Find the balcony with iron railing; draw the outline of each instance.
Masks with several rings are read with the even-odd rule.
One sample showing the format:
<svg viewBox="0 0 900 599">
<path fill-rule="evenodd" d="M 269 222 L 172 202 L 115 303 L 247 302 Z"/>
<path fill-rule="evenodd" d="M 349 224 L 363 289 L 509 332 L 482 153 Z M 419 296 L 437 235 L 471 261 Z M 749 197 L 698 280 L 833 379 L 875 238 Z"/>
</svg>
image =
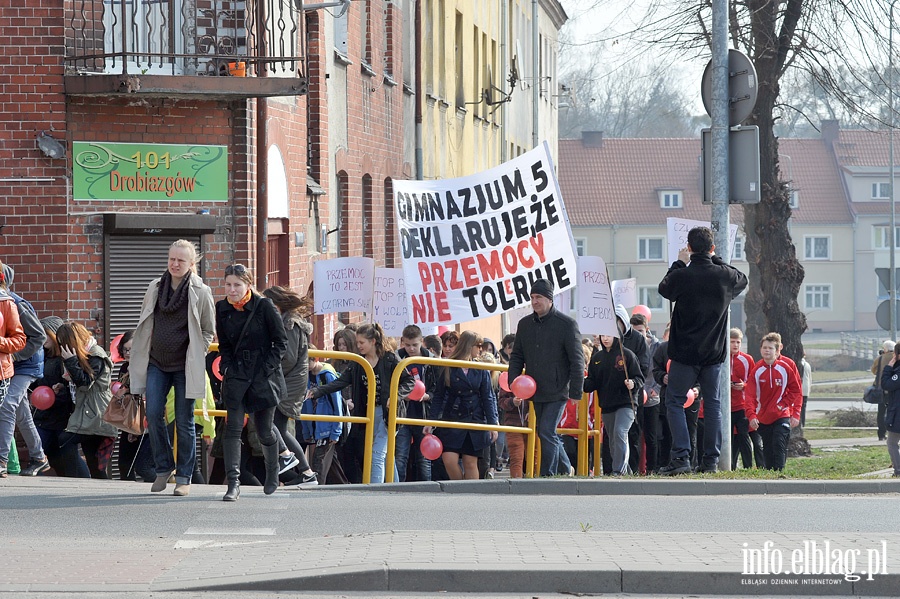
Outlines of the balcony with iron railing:
<svg viewBox="0 0 900 599">
<path fill-rule="evenodd" d="M 300 95 L 307 92 L 305 33 L 301 0 L 66 0 L 65 41 L 65 87 L 67 95 L 104 96 L 137 95 L 143 96 L 218 99 Z"/>
</svg>

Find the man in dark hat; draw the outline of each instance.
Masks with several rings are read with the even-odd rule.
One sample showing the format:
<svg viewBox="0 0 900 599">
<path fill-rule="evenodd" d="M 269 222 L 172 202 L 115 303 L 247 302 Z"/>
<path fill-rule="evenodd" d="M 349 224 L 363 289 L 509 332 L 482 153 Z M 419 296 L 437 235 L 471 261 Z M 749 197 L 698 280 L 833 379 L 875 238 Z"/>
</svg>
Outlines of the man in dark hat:
<svg viewBox="0 0 900 599">
<path fill-rule="evenodd" d="M 561 440 L 555 430 L 569 398 L 580 400 L 583 392 L 584 356 L 581 346 L 581 336 L 576 322 L 570 317 L 558 311 L 553 304 L 553 282 L 539 278 L 533 284 L 531 290 L 531 303 L 534 313 L 519 320 L 515 341 L 510 357 L 508 378 L 510 385 L 524 370 L 535 380 L 537 389 L 532 399 L 536 415 L 538 436 L 541 442 L 541 457 L 540 476 L 552 476 L 557 473 L 559 455 L 563 450 Z"/>
</svg>

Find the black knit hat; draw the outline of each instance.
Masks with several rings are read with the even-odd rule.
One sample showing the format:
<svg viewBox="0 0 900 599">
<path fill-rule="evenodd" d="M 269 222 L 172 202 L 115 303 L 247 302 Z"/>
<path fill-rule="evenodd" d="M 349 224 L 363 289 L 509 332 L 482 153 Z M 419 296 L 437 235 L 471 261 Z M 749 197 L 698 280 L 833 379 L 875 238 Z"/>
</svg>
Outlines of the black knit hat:
<svg viewBox="0 0 900 599">
<path fill-rule="evenodd" d="M 537 294 L 542 295 L 552 301 L 553 301 L 554 289 L 553 283 L 551 281 L 544 279 L 538 279 L 533 284 L 531 290 L 531 294 Z"/>
</svg>

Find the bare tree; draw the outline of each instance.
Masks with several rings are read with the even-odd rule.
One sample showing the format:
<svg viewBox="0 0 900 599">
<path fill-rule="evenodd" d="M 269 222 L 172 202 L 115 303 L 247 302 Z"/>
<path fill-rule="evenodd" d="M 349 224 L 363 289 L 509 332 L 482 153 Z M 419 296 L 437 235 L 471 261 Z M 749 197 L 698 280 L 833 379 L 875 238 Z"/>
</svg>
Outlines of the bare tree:
<svg viewBox="0 0 900 599">
<path fill-rule="evenodd" d="M 791 214 L 788 189 L 780 173 L 775 125 L 780 113 L 779 95 L 782 78 L 793 69 L 809 74 L 839 104 L 876 121 L 884 115 L 876 114 L 858 91 L 872 88 L 871 73 L 880 73 L 886 58 L 889 1 L 882 0 L 729 0 L 729 32 L 734 47 L 742 50 L 754 61 L 758 78 L 758 101 L 748 123 L 760 127 L 762 203 L 744 206 L 747 259 L 749 264 L 750 287 L 745 304 L 749 348 L 758 347 L 761 336 L 770 330 L 782 333 L 785 354 L 799 361 L 802 351 L 801 335 L 807 328 L 805 315 L 800 311 L 797 299 L 804 276 L 787 224 Z M 607 44 L 626 39 L 657 51 L 665 50 L 683 56 L 708 57 L 710 42 L 711 0 L 647 0 L 630 4 L 623 14 L 633 18 L 632 26 L 623 33 L 599 32 L 590 42 Z M 572 1 L 581 9 L 621 7 L 616 0 Z M 845 86 L 850 79 L 861 86 Z M 616 26 L 622 27 L 621 17 Z"/>
<path fill-rule="evenodd" d="M 564 70 L 561 79 L 569 94 L 568 105 L 560 108 L 560 136 L 566 138 L 576 137 L 582 130 L 600 130 L 610 137 L 695 137 L 701 126 L 691 112 L 689 99 L 673 76 L 661 66 L 631 63 L 601 73 L 600 64 L 595 62 L 585 66 Z"/>
</svg>

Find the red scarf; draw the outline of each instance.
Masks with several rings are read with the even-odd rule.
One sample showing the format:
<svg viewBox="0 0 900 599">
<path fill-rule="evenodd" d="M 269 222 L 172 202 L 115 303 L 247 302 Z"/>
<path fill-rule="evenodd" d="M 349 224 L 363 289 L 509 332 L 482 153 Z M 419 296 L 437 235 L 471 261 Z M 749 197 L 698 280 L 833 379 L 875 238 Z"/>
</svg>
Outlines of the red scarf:
<svg viewBox="0 0 900 599">
<path fill-rule="evenodd" d="M 252 296 L 252 292 L 248 288 L 248 291 L 246 295 L 236 302 L 233 302 L 230 298 L 226 298 L 229 303 L 238 311 L 244 311 L 244 307 L 250 300 Z"/>
</svg>

